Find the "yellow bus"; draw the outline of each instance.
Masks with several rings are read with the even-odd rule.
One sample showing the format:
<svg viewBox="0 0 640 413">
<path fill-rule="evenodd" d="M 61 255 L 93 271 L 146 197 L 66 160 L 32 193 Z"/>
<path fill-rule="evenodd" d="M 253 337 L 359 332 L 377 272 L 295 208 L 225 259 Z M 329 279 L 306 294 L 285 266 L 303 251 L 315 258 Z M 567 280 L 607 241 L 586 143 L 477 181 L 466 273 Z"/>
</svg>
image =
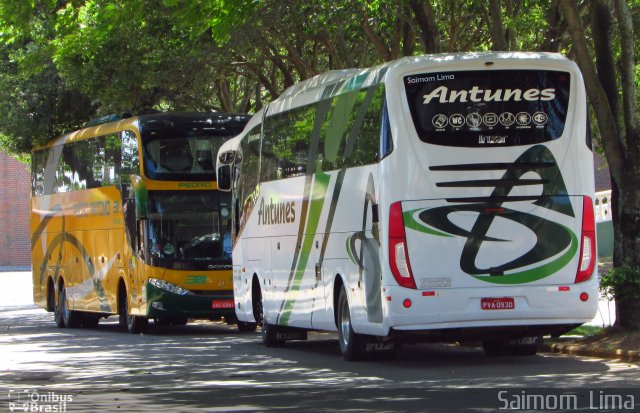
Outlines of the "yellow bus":
<svg viewBox="0 0 640 413">
<path fill-rule="evenodd" d="M 34 295 L 34 303 L 53 313 L 57 327 L 96 327 L 100 318 L 118 314 L 120 327 L 139 334 L 147 328 L 149 319 L 159 324 L 184 325 L 189 318 L 225 319 L 235 323 L 229 235 L 231 216 L 231 196 L 217 190 L 215 170 L 217 152 L 222 143 L 241 132 L 249 117 L 245 115 L 210 113 L 169 113 L 139 115 L 109 115 L 87 123 L 83 129 L 65 135 L 41 148 L 34 149 L 32 160 L 31 237 Z M 251 324 L 240 323 L 239 329 L 253 328 Z"/>
</svg>

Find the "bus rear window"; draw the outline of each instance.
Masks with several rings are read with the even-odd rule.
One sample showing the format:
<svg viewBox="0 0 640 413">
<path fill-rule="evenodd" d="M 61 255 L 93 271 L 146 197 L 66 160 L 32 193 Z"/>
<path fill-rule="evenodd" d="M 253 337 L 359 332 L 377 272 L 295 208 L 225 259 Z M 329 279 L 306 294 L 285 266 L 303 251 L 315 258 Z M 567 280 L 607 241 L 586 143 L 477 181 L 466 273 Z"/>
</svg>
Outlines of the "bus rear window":
<svg viewBox="0 0 640 413">
<path fill-rule="evenodd" d="M 564 129 L 569 99 L 570 85 L 570 74 L 566 72 L 538 70 L 489 70 L 485 71 L 444 72 L 416 74 L 404 77 L 405 92 L 414 126 L 419 137 L 424 142 L 439 145 L 462 147 L 508 146 L 537 144 L 560 138 Z"/>
</svg>

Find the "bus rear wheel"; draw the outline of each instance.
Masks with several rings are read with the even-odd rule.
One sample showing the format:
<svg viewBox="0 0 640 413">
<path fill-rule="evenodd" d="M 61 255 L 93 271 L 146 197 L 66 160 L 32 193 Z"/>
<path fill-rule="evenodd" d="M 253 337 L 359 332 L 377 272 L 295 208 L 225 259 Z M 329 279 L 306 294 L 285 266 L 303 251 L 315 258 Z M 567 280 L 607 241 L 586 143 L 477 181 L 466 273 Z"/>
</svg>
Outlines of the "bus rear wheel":
<svg viewBox="0 0 640 413">
<path fill-rule="evenodd" d="M 347 361 L 353 361 L 360 360 L 363 355 L 361 341 L 362 343 L 362 337 L 358 334 L 354 332 L 352 326 L 350 318 L 350 311 L 346 291 L 343 286 L 341 289 L 338 300 L 338 333 L 341 353 L 343 358 Z"/>
<path fill-rule="evenodd" d="M 76 328 L 80 327 L 81 323 L 81 315 L 79 312 L 69 309 L 66 294 L 66 286 L 62 283 L 58 297 L 58 302 L 57 307 L 62 319 L 63 326 L 70 328 Z"/>
<path fill-rule="evenodd" d="M 279 339 L 278 336 L 279 331 L 278 326 L 269 323 L 263 319 L 261 330 L 263 343 L 267 347 L 280 347 L 284 346 L 285 340 Z"/>
</svg>

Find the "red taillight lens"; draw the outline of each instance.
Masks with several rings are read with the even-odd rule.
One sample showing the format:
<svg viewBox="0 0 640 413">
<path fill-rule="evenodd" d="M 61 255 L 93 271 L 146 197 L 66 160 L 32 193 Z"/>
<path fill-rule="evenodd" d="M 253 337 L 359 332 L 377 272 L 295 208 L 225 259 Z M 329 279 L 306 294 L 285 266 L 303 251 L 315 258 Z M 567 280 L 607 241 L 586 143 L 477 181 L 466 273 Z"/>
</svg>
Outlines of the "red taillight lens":
<svg viewBox="0 0 640 413">
<path fill-rule="evenodd" d="M 396 202 L 390 206 L 389 225 L 389 252 L 390 266 L 393 276 L 400 286 L 408 288 L 416 289 L 416 285 L 413 276 L 409 260 L 406 239 L 402 210 L 402 206 L 400 202 Z"/>
<path fill-rule="evenodd" d="M 596 260 L 596 244 L 595 221 L 593 202 L 590 197 L 585 196 L 583 199 L 582 232 L 581 241 L 580 258 L 579 265 L 575 281 L 577 283 L 583 282 L 588 280 L 591 278 L 594 271 Z"/>
</svg>

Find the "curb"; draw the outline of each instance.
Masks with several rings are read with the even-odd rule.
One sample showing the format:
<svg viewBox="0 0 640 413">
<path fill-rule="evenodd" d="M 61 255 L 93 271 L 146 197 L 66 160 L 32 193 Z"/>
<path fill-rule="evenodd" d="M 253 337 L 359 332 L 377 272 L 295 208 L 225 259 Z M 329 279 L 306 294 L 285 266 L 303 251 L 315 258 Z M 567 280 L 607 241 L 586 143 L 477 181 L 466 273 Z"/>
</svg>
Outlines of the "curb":
<svg viewBox="0 0 640 413">
<path fill-rule="evenodd" d="M 582 345 L 567 343 L 552 343 L 548 344 L 544 343 L 540 350 L 545 352 L 554 353 L 573 355 L 592 357 L 616 359 L 626 361 L 640 361 L 640 351 L 636 351 L 615 349 L 609 350 L 587 345 Z"/>
</svg>

